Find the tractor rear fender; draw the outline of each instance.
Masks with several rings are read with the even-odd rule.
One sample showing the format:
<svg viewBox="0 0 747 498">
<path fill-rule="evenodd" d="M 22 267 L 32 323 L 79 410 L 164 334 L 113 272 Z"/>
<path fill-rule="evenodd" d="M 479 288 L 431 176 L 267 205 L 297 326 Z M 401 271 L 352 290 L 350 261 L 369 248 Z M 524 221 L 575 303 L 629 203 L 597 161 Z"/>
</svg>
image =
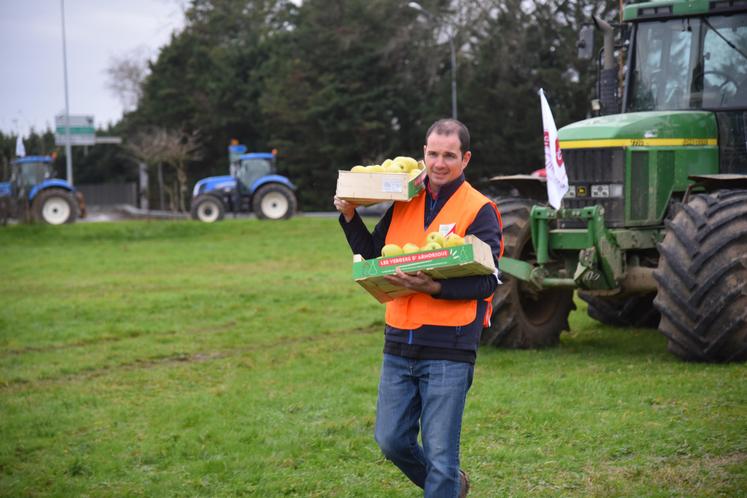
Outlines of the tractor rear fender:
<svg viewBox="0 0 747 498">
<path fill-rule="evenodd" d="M 48 179 L 34 186 L 31 190 L 29 194 L 29 202 L 33 202 L 34 198 L 42 191 L 48 188 L 57 188 L 66 190 L 73 193 L 77 191 L 66 181 L 59 179 Z"/>
<path fill-rule="evenodd" d="M 296 188 L 290 181 L 287 177 L 281 175 L 271 174 L 262 177 L 254 181 L 249 189 L 253 193 L 257 191 L 261 187 L 266 184 L 271 183 L 278 183 L 284 185 L 292 190 L 296 190 Z"/>
<path fill-rule="evenodd" d="M 535 174 L 527 175 L 521 173 L 516 175 L 504 175 L 491 177 L 488 181 L 495 187 L 501 190 L 506 190 L 513 191 L 512 195 L 545 203 L 547 202 L 547 196 L 546 177 Z"/>
<path fill-rule="evenodd" d="M 687 203 L 693 189 L 701 187 L 707 192 L 712 192 L 724 189 L 747 189 L 747 175 L 743 174 L 713 174 L 709 175 L 691 175 L 687 177 L 694 182 L 689 186 L 682 203 Z"/>
</svg>

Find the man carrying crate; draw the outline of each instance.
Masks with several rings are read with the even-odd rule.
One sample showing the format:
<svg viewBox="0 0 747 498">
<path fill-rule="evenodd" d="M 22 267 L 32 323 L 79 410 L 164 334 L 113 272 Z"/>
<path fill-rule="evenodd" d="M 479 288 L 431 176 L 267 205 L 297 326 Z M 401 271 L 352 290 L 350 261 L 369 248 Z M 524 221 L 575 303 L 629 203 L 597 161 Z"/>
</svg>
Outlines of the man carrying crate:
<svg viewBox="0 0 747 498">
<path fill-rule="evenodd" d="M 471 386 L 480 333 L 491 317 L 490 300 L 499 282 L 497 275 L 469 276 L 436 281 L 421 272 L 409 274 L 397 269 L 396 275 L 385 277 L 392 283 L 417 292 L 386 304 L 384 355 L 378 394 L 375 437 L 382 451 L 410 480 L 423 489 L 425 498 L 466 496 L 470 484 L 459 463 L 461 425 L 467 392 Z M 463 173 L 471 157 L 469 133 L 465 125 L 455 119 L 443 119 L 434 123 L 427 132 L 424 156 L 427 171 L 426 188 L 409 202 L 396 201 L 370 233 L 357 212 L 355 204 L 335 197 L 334 205 L 341 214 L 340 222 L 352 251 L 368 259 L 378 257 L 384 245 L 423 241 L 428 232 L 438 231 L 442 234 L 474 235 L 491 246 L 497 266 L 502 249 L 500 216 L 494 203 L 470 186 Z M 421 432 L 422 446 L 417 441 Z"/>
</svg>

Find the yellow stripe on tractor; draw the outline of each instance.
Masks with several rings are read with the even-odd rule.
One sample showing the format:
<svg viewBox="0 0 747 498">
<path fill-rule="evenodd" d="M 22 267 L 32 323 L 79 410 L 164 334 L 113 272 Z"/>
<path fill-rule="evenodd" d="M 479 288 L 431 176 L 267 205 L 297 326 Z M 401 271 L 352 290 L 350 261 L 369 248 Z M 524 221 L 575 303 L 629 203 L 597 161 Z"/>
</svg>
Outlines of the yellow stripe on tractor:
<svg viewBox="0 0 747 498">
<path fill-rule="evenodd" d="M 617 147 L 662 147 L 673 146 L 677 147 L 682 146 L 718 146 L 717 139 L 713 138 L 641 138 L 639 139 L 611 139 L 589 140 L 576 140 L 560 141 L 560 145 L 561 149 L 579 149 L 594 148 Z"/>
</svg>

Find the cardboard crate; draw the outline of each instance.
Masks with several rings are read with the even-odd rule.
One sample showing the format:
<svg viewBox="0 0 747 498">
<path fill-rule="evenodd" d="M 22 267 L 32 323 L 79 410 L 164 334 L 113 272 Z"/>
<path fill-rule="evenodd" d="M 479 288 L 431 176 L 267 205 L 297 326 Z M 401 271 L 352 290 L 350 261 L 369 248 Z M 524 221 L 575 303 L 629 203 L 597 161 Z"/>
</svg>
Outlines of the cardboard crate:
<svg viewBox="0 0 747 498">
<path fill-rule="evenodd" d="M 408 173 L 354 173 L 350 171 L 339 170 L 337 184 L 336 195 L 345 200 L 361 205 L 369 205 L 385 201 L 408 201 L 417 195 L 424 188 L 425 170 L 415 178 L 409 179 Z"/>
<path fill-rule="evenodd" d="M 383 276 L 394 274 L 397 267 L 401 268 L 403 272 L 411 272 L 422 271 L 435 279 L 445 279 L 457 277 L 492 274 L 496 272 L 492 251 L 489 245 L 472 235 L 466 235 L 465 240 L 465 245 L 440 249 L 431 251 L 425 251 L 398 256 L 365 260 L 359 255 L 354 255 L 353 270 L 353 279 L 380 302 L 384 303 L 400 297 L 415 293 L 409 289 L 394 285 L 387 281 Z"/>
</svg>

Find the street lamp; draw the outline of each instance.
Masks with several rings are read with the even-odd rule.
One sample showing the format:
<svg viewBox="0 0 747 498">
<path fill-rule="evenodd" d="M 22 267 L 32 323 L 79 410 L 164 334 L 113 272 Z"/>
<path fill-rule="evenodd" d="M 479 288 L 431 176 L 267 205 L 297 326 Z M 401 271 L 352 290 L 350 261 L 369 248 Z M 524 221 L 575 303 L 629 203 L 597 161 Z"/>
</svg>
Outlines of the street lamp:
<svg viewBox="0 0 747 498">
<path fill-rule="evenodd" d="M 418 3 L 414 1 L 408 2 L 408 7 L 409 7 L 421 13 L 427 17 L 433 22 L 440 21 L 445 24 L 449 25 L 448 39 L 449 39 L 450 51 L 451 81 L 452 118 L 457 120 L 457 91 L 456 72 L 457 68 L 456 61 L 456 54 L 454 42 L 454 26 L 441 18 L 438 18 Z"/>
<path fill-rule="evenodd" d="M 64 0 L 60 0 L 61 8 L 62 34 L 63 62 L 64 80 L 65 102 L 65 145 L 67 182 L 73 185 L 73 175 L 72 156 L 70 130 L 70 117 L 69 110 L 68 87 L 67 62 L 66 55 L 66 40 L 64 8 Z"/>
</svg>

